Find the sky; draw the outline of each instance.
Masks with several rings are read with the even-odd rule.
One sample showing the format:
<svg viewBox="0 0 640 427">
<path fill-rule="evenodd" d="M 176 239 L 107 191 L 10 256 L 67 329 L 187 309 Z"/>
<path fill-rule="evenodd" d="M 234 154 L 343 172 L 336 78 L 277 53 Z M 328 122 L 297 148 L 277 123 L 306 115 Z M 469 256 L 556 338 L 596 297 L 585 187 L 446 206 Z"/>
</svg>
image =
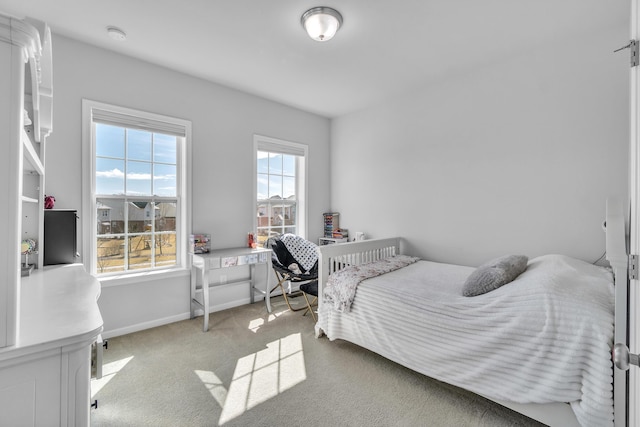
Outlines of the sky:
<svg viewBox="0 0 640 427">
<path fill-rule="evenodd" d="M 177 176 L 177 137 L 143 130 L 124 128 L 105 124 L 96 123 L 96 194 L 101 195 L 126 195 L 162 196 L 169 197 L 176 196 Z"/>
</svg>

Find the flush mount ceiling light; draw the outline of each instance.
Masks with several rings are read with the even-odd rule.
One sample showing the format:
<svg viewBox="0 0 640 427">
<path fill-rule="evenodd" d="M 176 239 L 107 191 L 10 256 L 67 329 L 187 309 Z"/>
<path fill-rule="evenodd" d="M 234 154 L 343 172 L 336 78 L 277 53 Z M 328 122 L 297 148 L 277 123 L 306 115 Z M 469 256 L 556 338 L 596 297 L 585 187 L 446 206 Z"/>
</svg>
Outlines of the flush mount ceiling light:
<svg viewBox="0 0 640 427">
<path fill-rule="evenodd" d="M 315 7 L 308 10 L 301 16 L 301 22 L 310 37 L 317 41 L 328 41 L 334 36 L 342 24 L 343 20 L 342 16 L 337 10 L 327 7 Z"/>
<path fill-rule="evenodd" d="M 107 32 L 108 36 L 114 40 L 119 41 L 121 42 L 126 40 L 126 33 L 117 27 L 116 27 L 111 26 L 107 27 Z"/>
</svg>

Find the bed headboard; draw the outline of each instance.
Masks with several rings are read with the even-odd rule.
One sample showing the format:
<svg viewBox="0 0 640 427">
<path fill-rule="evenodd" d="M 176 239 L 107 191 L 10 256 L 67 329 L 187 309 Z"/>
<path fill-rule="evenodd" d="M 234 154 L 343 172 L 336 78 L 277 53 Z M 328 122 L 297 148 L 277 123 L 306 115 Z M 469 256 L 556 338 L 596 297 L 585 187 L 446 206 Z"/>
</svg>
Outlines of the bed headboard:
<svg viewBox="0 0 640 427">
<path fill-rule="evenodd" d="M 384 258 L 400 254 L 400 238 L 396 237 L 395 238 L 375 239 L 353 242 L 326 245 L 318 247 L 318 295 L 322 296 L 322 290 L 330 274 L 347 266 L 356 265 L 360 265 L 364 263 L 376 261 Z M 322 298 L 318 298 L 318 304 L 322 304 Z"/>
</svg>

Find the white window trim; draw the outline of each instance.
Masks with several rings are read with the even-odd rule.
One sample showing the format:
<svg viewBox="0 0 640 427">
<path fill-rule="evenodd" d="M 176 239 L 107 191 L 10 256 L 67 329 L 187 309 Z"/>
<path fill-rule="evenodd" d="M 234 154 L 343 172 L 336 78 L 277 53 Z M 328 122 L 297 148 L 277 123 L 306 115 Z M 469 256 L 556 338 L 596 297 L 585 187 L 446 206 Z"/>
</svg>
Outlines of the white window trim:
<svg viewBox="0 0 640 427">
<path fill-rule="evenodd" d="M 93 213 L 95 209 L 95 148 L 92 116 L 94 109 L 144 118 L 155 121 L 168 123 L 183 127 L 185 132 L 185 142 L 179 149 L 179 162 L 178 169 L 181 177 L 178 181 L 182 198 L 181 206 L 177 207 L 180 211 L 180 221 L 176 226 L 178 235 L 183 238 L 178 239 L 176 251 L 177 262 L 175 267 L 142 272 L 133 271 L 115 275 L 100 277 L 101 281 L 111 282 L 111 285 L 122 284 L 132 284 L 134 277 L 136 282 L 144 282 L 157 279 L 165 276 L 175 276 L 176 271 L 182 271 L 190 268 L 187 251 L 189 235 L 192 225 L 192 156 L 192 125 L 190 121 L 85 99 L 82 99 L 82 145 L 83 149 L 82 164 L 82 199 L 83 215 L 82 226 L 83 238 L 82 259 L 88 272 L 95 275 L 97 268 L 94 258 L 96 251 L 96 241 L 94 233 L 97 229 L 97 217 Z"/>
<path fill-rule="evenodd" d="M 307 227 L 308 221 L 308 201 L 307 197 L 308 191 L 308 145 L 283 140 L 262 135 L 254 134 L 253 165 L 253 230 L 257 230 L 257 219 L 255 215 L 257 211 L 257 152 L 262 151 L 283 152 L 281 153 L 292 154 L 303 156 L 304 162 L 296 162 L 296 194 L 299 204 L 297 211 L 297 224 L 298 234 L 305 239 L 308 233 Z M 304 188 L 300 188 L 299 183 L 299 177 L 303 177 L 304 184 Z"/>
</svg>

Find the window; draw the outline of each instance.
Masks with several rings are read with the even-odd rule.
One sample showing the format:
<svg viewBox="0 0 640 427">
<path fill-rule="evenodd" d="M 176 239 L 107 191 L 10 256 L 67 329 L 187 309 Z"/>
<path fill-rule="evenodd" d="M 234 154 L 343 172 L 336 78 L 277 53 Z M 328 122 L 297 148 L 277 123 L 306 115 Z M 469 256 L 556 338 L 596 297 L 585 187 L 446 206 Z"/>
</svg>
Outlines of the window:
<svg viewBox="0 0 640 427">
<path fill-rule="evenodd" d="M 84 261 L 94 275 L 120 275 L 135 272 L 185 267 L 186 255 L 186 230 L 190 229 L 187 211 L 189 180 L 186 176 L 191 123 L 187 121 L 84 100 L 83 105 L 85 148 L 85 182 L 89 183 L 84 195 L 86 213 L 84 226 L 85 250 Z"/>
<path fill-rule="evenodd" d="M 254 138 L 255 158 L 255 178 L 256 186 L 255 197 L 256 227 L 258 244 L 262 245 L 268 237 L 276 236 L 285 233 L 291 233 L 306 237 L 306 174 L 308 146 L 257 135 Z"/>
</svg>

